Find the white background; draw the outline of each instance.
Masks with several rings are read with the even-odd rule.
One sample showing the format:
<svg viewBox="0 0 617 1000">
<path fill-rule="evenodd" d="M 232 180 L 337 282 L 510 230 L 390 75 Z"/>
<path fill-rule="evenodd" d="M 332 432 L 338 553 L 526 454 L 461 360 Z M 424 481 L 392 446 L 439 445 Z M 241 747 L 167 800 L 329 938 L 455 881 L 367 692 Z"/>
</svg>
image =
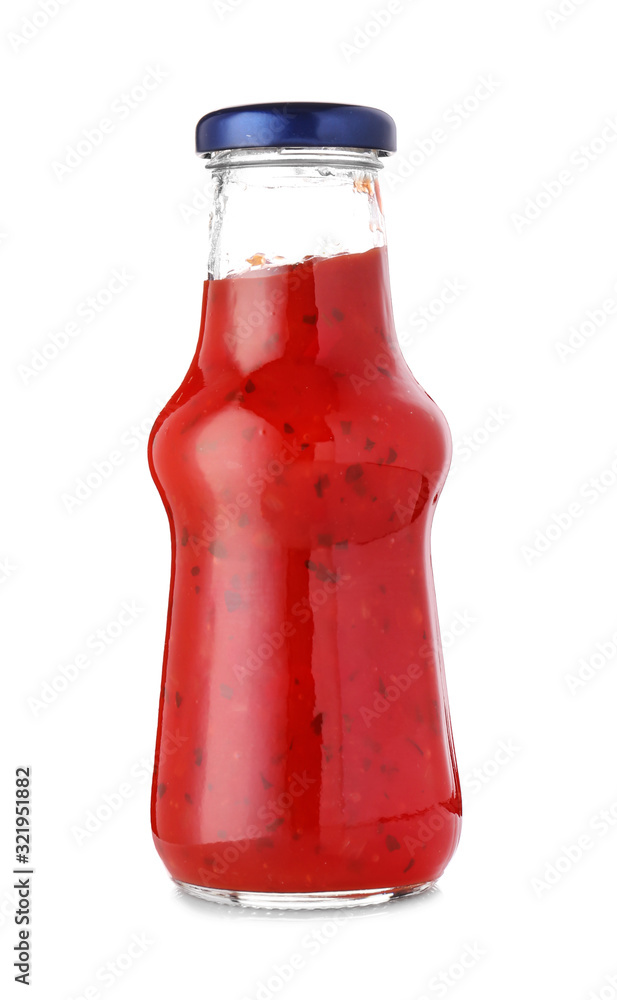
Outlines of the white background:
<svg viewBox="0 0 617 1000">
<path fill-rule="evenodd" d="M 29 996 L 51 1000 L 84 997 L 311 998 L 315 997 L 572 998 L 617 997 L 614 909 L 617 848 L 615 526 L 617 424 L 615 318 L 605 300 L 617 301 L 615 132 L 617 14 L 612 0 L 564 1 L 562 19 L 547 16 L 560 0 L 402 0 L 387 26 L 358 35 L 385 2 L 240 0 L 226 11 L 205 0 L 71 0 L 45 21 L 33 0 L 5 0 L 1 14 L 3 111 L 0 267 L 3 289 L 1 588 L 3 666 L 0 873 L 0 974 L 12 998 L 25 990 L 13 981 L 13 783 L 15 766 L 29 764 L 33 773 L 33 973 Z M 398 123 L 400 151 L 382 174 L 398 329 L 414 374 L 447 414 L 458 451 L 434 524 L 434 560 L 454 730 L 466 803 L 461 844 L 436 894 L 346 915 L 336 924 L 329 913 L 289 916 L 233 910 L 179 897 L 151 845 L 148 806 L 168 590 L 169 546 L 166 516 L 147 469 L 145 439 L 152 418 L 183 378 L 196 342 L 206 255 L 207 209 L 186 212 L 207 181 L 203 164 L 193 156 L 193 128 L 203 113 L 227 105 L 278 99 L 362 102 L 386 109 Z M 120 450 L 122 464 L 72 512 L 62 500 L 111 452 Z M 137 602 L 135 620 L 100 656 L 88 651 L 88 636 L 114 622 L 123 602 Z M 89 652 L 88 666 L 44 709 L 31 702 L 80 654 Z M 90 324 L 79 316 L 80 304 L 106 287 L 115 268 L 127 284 Z M 113 125 L 96 148 L 68 172 L 58 169 L 74 146 L 105 117 Z M 127 797 L 111 818 L 79 843 L 78 827 L 122 787 Z M 34 372 L 33 359 L 73 320 L 82 331 Z M 129 96 L 152 68 L 160 79 L 144 100 Z M 448 279 L 466 288 L 445 310 L 438 300 Z M 147 942 L 129 969 L 123 957 L 134 933 Z M 275 976 L 298 953 L 304 966 L 284 984 Z M 468 623 L 454 640 L 449 629 L 458 616 Z M 426 138 L 438 128 L 446 138 L 433 148 Z"/>
</svg>

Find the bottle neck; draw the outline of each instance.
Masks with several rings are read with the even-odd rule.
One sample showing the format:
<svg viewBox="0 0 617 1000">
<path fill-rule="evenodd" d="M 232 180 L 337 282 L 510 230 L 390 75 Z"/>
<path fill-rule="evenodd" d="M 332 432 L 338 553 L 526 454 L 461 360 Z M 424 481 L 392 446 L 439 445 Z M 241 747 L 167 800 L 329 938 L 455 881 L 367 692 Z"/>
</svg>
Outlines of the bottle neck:
<svg viewBox="0 0 617 1000">
<path fill-rule="evenodd" d="M 298 363 L 316 363 L 339 374 L 355 370 L 357 362 L 397 351 L 392 317 L 385 231 L 377 175 L 381 163 L 372 150 L 312 149 L 223 151 L 213 154 L 210 164 L 214 177 L 214 203 L 210 218 L 210 250 L 197 364 L 207 378 L 224 370 L 248 373 L 283 357 Z"/>
<path fill-rule="evenodd" d="M 324 258 L 346 253 L 358 253 L 386 245 L 385 225 L 381 209 L 378 175 L 381 164 L 375 151 L 340 148 L 253 149 L 225 150 L 213 154 L 208 162 L 213 182 L 213 205 L 210 217 L 208 275 L 210 280 L 301 262 L 309 258 Z"/>
</svg>

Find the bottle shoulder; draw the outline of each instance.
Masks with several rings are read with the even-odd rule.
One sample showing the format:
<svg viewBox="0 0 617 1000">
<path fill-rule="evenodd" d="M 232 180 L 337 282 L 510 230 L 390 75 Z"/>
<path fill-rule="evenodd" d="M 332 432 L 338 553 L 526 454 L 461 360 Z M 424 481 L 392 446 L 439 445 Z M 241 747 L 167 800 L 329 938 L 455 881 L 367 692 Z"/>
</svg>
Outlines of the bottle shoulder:
<svg viewBox="0 0 617 1000">
<path fill-rule="evenodd" d="M 201 380 L 190 374 L 155 423 L 151 438 L 151 460 L 156 464 L 157 454 L 170 449 L 192 455 L 197 451 L 213 452 L 222 446 L 228 453 L 241 450 L 245 463 L 251 455 L 259 453 L 261 460 L 293 444 L 306 460 L 329 457 L 350 464 L 365 462 L 422 470 L 438 486 L 444 478 L 451 458 L 451 437 L 443 412 L 415 379 L 403 359 L 382 351 L 373 358 L 357 359 L 342 372 L 319 365 L 276 360 L 253 372 L 228 371 L 204 372 Z"/>
</svg>

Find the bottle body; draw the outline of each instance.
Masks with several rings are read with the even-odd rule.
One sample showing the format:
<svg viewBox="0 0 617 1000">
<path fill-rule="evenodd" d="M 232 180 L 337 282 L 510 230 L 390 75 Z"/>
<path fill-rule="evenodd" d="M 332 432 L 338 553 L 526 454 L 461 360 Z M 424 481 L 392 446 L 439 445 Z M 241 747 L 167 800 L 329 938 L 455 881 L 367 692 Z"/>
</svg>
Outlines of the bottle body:
<svg viewBox="0 0 617 1000">
<path fill-rule="evenodd" d="M 150 465 L 171 522 L 172 576 L 152 805 L 155 845 L 172 876 L 185 885 L 229 893 L 302 894 L 360 893 L 385 888 L 407 891 L 439 878 L 455 849 L 460 829 L 461 799 L 451 734 L 429 550 L 431 520 L 450 460 L 450 436 L 441 412 L 413 378 L 398 347 L 392 319 L 385 246 L 261 268 L 207 281 L 198 350 L 187 377 L 155 425 L 150 443 Z"/>
</svg>

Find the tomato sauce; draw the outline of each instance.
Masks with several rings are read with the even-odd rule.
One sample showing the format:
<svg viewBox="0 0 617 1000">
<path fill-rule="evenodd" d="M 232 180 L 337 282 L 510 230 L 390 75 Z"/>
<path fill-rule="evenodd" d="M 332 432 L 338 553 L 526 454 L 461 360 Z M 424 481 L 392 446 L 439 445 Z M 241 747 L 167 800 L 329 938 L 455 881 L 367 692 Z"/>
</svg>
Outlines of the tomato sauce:
<svg viewBox="0 0 617 1000">
<path fill-rule="evenodd" d="M 198 350 L 184 382 L 156 422 L 150 441 L 150 464 L 172 526 L 172 577 L 152 803 L 154 842 L 171 875 L 181 882 L 233 891 L 299 893 L 413 886 L 436 880 L 453 854 L 460 832 L 461 798 L 450 728 L 429 551 L 430 524 L 450 459 L 450 436 L 444 416 L 411 375 L 397 344 L 391 311 L 386 248 L 278 266 L 263 266 L 206 283 Z"/>
</svg>

